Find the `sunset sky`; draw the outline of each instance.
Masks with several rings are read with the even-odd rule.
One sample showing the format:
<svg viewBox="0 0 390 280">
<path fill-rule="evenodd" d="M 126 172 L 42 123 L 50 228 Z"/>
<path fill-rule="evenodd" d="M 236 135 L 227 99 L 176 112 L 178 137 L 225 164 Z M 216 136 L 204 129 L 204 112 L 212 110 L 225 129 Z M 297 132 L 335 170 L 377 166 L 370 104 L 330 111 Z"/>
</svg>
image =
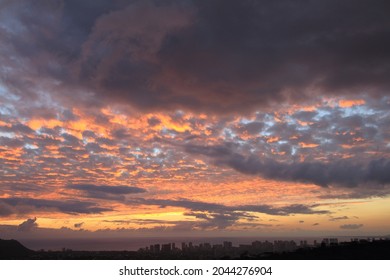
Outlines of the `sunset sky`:
<svg viewBox="0 0 390 280">
<path fill-rule="evenodd" d="M 77 1 L 14 1 L 0 0 L 0 238 L 30 238 L 140 236 L 261 236 L 389 235 L 390 228 L 390 2 L 383 0 L 221 1 L 172 0 L 166 1 Z"/>
</svg>

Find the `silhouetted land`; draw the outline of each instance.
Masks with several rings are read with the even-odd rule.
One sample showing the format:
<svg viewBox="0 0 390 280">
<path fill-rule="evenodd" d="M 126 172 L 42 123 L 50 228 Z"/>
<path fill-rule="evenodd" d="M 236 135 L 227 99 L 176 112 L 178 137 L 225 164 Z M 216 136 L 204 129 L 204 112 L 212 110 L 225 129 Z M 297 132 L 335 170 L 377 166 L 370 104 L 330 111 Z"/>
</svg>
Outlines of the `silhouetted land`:
<svg viewBox="0 0 390 280">
<path fill-rule="evenodd" d="M 339 242 L 334 238 L 329 239 L 324 239 L 321 243 L 309 244 L 305 241 L 301 241 L 299 245 L 292 241 L 280 241 L 268 242 L 255 241 L 248 245 L 232 246 L 232 242 L 225 242 L 213 245 L 206 243 L 195 245 L 191 243 L 182 243 L 180 249 L 176 247 L 176 243 L 160 244 L 154 244 L 146 248 L 139 249 L 138 251 L 75 251 L 64 248 L 62 251 L 34 251 L 27 248 L 15 240 L 0 240 L 0 259 L 9 259 L 32 260 L 36 259 L 49 260 L 53 259 L 62 260 L 90 260 L 97 259 L 106 260 L 112 259 L 121 260 L 126 260 L 139 259 L 143 260 L 154 259 L 257 259 L 280 260 L 342 260 L 346 259 L 357 260 L 379 260 L 381 259 L 390 260 L 390 239 L 355 239 L 348 242 Z"/>
<path fill-rule="evenodd" d="M 29 249 L 25 247 L 17 241 L 15 240 L 1 240 L 0 238 L 0 259 L 27 259 L 34 255 L 35 253 L 34 251 Z"/>
</svg>

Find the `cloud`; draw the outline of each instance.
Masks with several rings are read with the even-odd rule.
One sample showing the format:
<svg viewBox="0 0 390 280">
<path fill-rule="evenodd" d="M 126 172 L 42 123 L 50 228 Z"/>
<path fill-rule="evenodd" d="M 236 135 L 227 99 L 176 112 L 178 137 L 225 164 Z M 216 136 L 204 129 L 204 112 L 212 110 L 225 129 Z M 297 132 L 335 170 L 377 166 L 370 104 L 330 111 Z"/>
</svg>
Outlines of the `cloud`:
<svg viewBox="0 0 390 280">
<path fill-rule="evenodd" d="M 297 214 L 329 214 L 328 211 L 313 209 L 319 205 L 292 205 L 280 207 L 276 207 L 265 205 L 248 205 L 228 206 L 221 204 L 187 200 L 183 199 L 178 200 L 133 198 L 128 200 L 124 203 L 131 205 L 153 205 L 163 207 L 179 207 L 188 210 L 183 215 L 195 218 L 194 220 L 182 220 L 174 221 L 170 220 L 148 219 L 114 220 L 103 220 L 103 222 L 118 224 L 137 224 L 142 226 L 159 224 L 160 226 L 154 227 L 154 232 L 162 230 L 166 227 L 173 231 L 187 231 L 210 230 L 224 230 L 233 227 L 259 228 L 272 227 L 272 224 L 267 224 L 259 223 L 259 218 L 257 214 L 263 214 L 285 216 Z M 30 201 L 30 204 L 36 204 L 34 209 L 45 210 L 51 210 L 38 207 L 46 207 L 46 205 L 53 204 L 46 201 Z M 74 228 L 80 229 L 84 222 L 74 224 Z M 21 203 L 17 207 L 22 207 Z M 74 214 L 74 210 L 69 214 Z M 275 221 L 273 218 L 269 221 Z M 65 209 L 61 208 L 62 212 Z M 69 213 L 67 210 L 65 213 Z"/>
<path fill-rule="evenodd" d="M 344 229 L 349 230 L 347 229 L 353 230 L 358 229 L 364 226 L 362 225 L 364 224 L 345 224 L 340 226 L 341 229 Z"/>
<path fill-rule="evenodd" d="M 175 224 L 181 221 L 162 220 L 158 219 L 132 219 L 130 220 L 103 220 L 102 222 L 108 223 L 123 224 L 137 223 L 146 224 Z"/>
<path fill-rule="evenodd" d="M 38 227 L 38 224 L 36 222 L 37 218 L 36 217 L 34 218 L 30 218 L 18 225 L 18 226 L 17 230 L 20 231 L 24 232 L 28 232 Z"/>
<path fill-rule="evenodd" d="M 249 221 L 251 226 L 264 226 L 269 227 L 269 224 L 261 224 L 257 222 L 258 218 L 256 214 L 265 214 L 279 216 L 287 216 L 297 214 L 329 214 L 329 211 L 323 210 L 319 210 L 313 209 L 319 205 L 306 205 L 296 204 L 280 207 L 275 207 L 268 205 L 249 205 L 227 206 L 222 204 L 205 202 L 182 199 L 175 200 L 167 199 L 155 199 L 134 198 L 121 202 L 129 205 L 153 205 L 161 207 L 180 207 L 188 210 L 184 215 L 191 216 L 197 219 L 196 221 L 165 221 L 150 219 L 140 219 L 105 221 L 116 223 L 145 223 L 149 224 L 152 223 L 171 224 L 181 230 L 202 229 L 224 229 L 234 225 L 241 225 L 244 221 Z"/>
<path fill-rule="evenodd" d="M 128 203 L 134 203 L 146 205 L 156 205 L 162 207 L 180 207 L 184 208 L 189 209 L 194 212 L 226 213 L 235 212 L 243 212 L 242 216 L 243 215 L 247 215 L 246 212 L 262 213 L 265 214 L 279 216 L 286 216 L 294 214 L 328 214 L 330 211 L 322 210 L 315 210 L 314 208 L 320 205 L 310 205 L 294 204 L 286 206 L 279 207 L 275 207 L 268 205 L 246 205 L 228 206 L 221 204 L 204 202 L 188 200 L 184 199 L 176 200 L 164 199 L 144 199 L 140 198 L 142 199 L 130 200 L 129 199 Z"/>
<path fill-rule="evenodd" d="M 116 1 L 112 3 L 96 1 L 91 5 L 68 1 L 40 2 L 34 5 L 26 2 L 8 2 L 2 6 L 0 37 L 9 43 L 2 49 L 6 55 L 2 62 L 4 69 L 15 69 L 8 72 L 7 83 L 12 91 L 30 98 L 38 89 L 34 82 L 20 77 L 34 76 L 48 85 L 48 77 L 59 82 L 59 86 L 89 90 L 102 100 L 94 100 L 96 104 L 107 102 L 126 102 L 144 110 L 182 108 L 220 113 L 245 111 L 272 103 L 303 101 L 316 94 L 351 95 L 364 92 L 381 96 L 390 88 L 388 63 L 390 59 L 387 19 L 388 2 L 380 1 L 373 5 L 368 0 L 346 1 L 341 5 L 337 0 L 325 1 L 313 0 L 305 2 L 305 10 L 299 2 L 295 3 L 285 0 L 275 2 L 231 1 L 177 1 L 162 3 L 154 1 Z M 17 62 L 7 57 L 21 57 Z"/>
<path fill-rule="evenodd" d="M 343 199 L 386 196 L 390 193 L 389 129 L 390 49 L 388 14 L 389 3 L 381 0 L 374 5 L 367 0 L 326 1 L 308 0 L 302 3 L 280 0 L 277 4 L 271 1 L 232 0 L 108 1 L 98 0 L 91 2 L 53 0 L 32 3 L 20 1 L 2 1 L 0 11 L 0 41 L 5 42 L 0 49 L 0 159 L 2 185 L 0 193 L 0 216 L 7 216 L 46 211 L 73 214 L 96 214 L 113 210 L 109 204 L 121 203 L 120 211 L 143 204 L 161 207 L 181 207 L 197 221 L 196 225 L 180 224 L 186 226 L 229 228 L 233 224 L 248 222 L 259 214 L 277 215 L 326 214 L 321 205 L 303 202 L 292 205 L 251 204 L 243 201 L 233 188 L 224 188 L 233 206 L 191 200 L 190 196 L 203 197 L 203 188 L 193 188 L 197 182 L 210 186 L 217 182 L 211 195 L 215 196 L 224 184 L 240 188 L 237 181 L 255 194 L 268 187 L 258 184 L 259 177 L 283 182 L 277 192 L 298 188 L 298 192 L 317 199 L 334 198 Z M 323 187 L 316 192 L 307 190 L 314 187 L 294 183 L 314 184 Z M 150 186 L 153 181 L 157 186 L 149 194 L 145 188 L 133 186 Z M 64 200 L 41 199 L 58 193 Z M 77 182 L 100 182 L 101 185 L 89 184 L 66 185 Z M 156 199 L 155 195 L 164 195 L 180 199 Z M 24 189 L 21 183 L 35 187 Z"/>
<path fill-rule="evenodd" d="M 10 126 L 0 126 L 0 131 L 16 133 L 27 134 L 31 134 L 35 132 L 29 127 L 23 124 L 19 123 L 15 123 Z"/>
<path fill-rule="evenodd" d="M 190 224 L 192 229 L 224 229 L 233 225 L 237 225 L 238 220 L 243 219 L 256 220 L 257 217 L 246 213 L 240 212 L 231 211 L 215 212 L 209 211 L 211 212 L 188 212 L 184 215 L 196 217 L 199 221 Z"/>
<path fill-rule="evenodd" d="M 315 223 L 311 226 L 318 226 L 319 224 L 320 223 Z"/>
<path fill-rule="evenodd" d="M 259 133 L 264 129 L 265 125 L 263 122 L 253 121 L 255 122 L 251 122 L 244 124 L 240 125 L 238 129 L 237 128 L 238 132 L 243 133 L 247 133 L 251 135 L 255 135 Z"/>
<path fill-rule="evenodd" d="M 0 144 L 1 146 L 5 146 L 9 148 L 18 148 L 23 146 L 25 144 L 20 139 L 10 138 L 1 136 L 0 139 Z"/>
<path fill-rule="evenodd" d="M 350 218 L 347 216 L 341 216 L 339 217 L 331 217 L 329 220 L 329 221 L 333 221 L 346 220 Z"/>
<path fill-rule="evenodd" d="M 77 190 L 84 192 L 87 197 L 94 198 L 112 200 L 119 200 L 117 201 L 125 200 L 125 195 L 131 194 L 135 194 L 146 193 L 148 190 L 141 188 L 137 187 L 123 186 L 113 186 L 103 185 L 81 184 L 76 185 L 68 185 L 67 188 Z"/>
<path fill-rule="evenodd" d="M 237 207 L 237 209 L 240 209 L 244 211 L 250 211 L 262 213 L 266 213 L 270 215 L 279 215 L 283 216 L 293 214 L 324 214 L 329 213 L 328 211 L 324 210 L 316 210 L 312 209 L 320 205 L 314 205 L 293 204 L 288 206 L 280 207 L 273 207 L 266 205 L 246 205 Z"/>
<path fill-rule="evenodd" d="M 76 137 L 72 135 L 67 133 L 63 133 L 62 135 L 61 133 L 61 138 L 62 136 L 64 140 L 63 143 L 65 145 L 75 147 L 79 146 L 80 142 L 80 140 Z"/>
<path fill-rule="evenodd" d="M 98 204 L 91 202 L 75 200 L 56 200 L 38 199 L 19 197 L 14 197 L 12 198 L 0 198 L 0 205 L 5 205 L 12 210 L 5 213 L 6 215 L 15 214 L 22 214 L 33 213 L 37 211 L 44 212 L 46 211 L 51 212 L 60 212 L 68 214 L 96 214 L 113 210 L 110 208 L 100 207 Z"/>
<path fill-rule="evenodd" d="M 128 194 L 145 193 L 146 191 L 145 189 L 136 187 L 122 186 L 115 186 L 101 185 L 83 184 L 80 184 L 76 185 L 69 185 L 68 188 L 73 189 L 89 192 L 93 191 L 94 192 L 101 192 L 109 194 Z"/>
<path fill-rule="evenodd" d="M 9 205 L 6 203 L 4 203 L 0 201 L 0 216 L 8 216 L 14 213 L 14 211 L 13 207 Z"/>
<path fill-rule="evenodd" d="M 74 226 L 76 228 L 81 228 L 83 226 L 84 222 L 79 222 L 81 223 L 75 223 Z"/>
<path fill-rule="evenodd" d="M 196 221 L 180 220 L 175 221 L 171 220 L 147 219 L 116 220 L 104 220 L 103 222 L 109 223 L 120 224 L 138 224 L 142 226 L 149 225 L 154 225 L 158 224 L 157 228 L 164 226 L 168 226 L 172 230 L 222 230 L 234 225 L 238 226 L 265 227 L 270 227 L 273 225 L 267 224 L 261 224 L 257 222 L 257 217 L 250 215 L 246 213 L 234 212 L 224 212 L 222 213 L 202 211 L 192 212 L 193 211 L 184 213 L 184 215 L 196 218 Z M 252 222 L 248 222 L 238 221 L 241 219 L 246 219 Z"/>
<path fill-rule="evenodd" d="M 318 162 L 308 161 L 288 163 L 280 162 L 270 158 L 262 158 L 252 155 L 245 156 L 234 151 L 233 145 L 226 143 L 225 145 L 207 146 L 188 144 L 184 144 L 184 149 L 187 153 L 204 155 L 215 160 L 215 164 L 228 166 L 239 172 L 246 174 L 257 175 L 270 179 L 308 183 L 312 183 L 322 187 L 335 186 L 347 187 L 351 188 L 363 185 L 377 184 L 382 185 L 390 184 L 390 160 L 385 158 L 375 159 L 367 163 L 359 163 L 352 159 L 341 159 L 330 162 Z"/>
</svg>

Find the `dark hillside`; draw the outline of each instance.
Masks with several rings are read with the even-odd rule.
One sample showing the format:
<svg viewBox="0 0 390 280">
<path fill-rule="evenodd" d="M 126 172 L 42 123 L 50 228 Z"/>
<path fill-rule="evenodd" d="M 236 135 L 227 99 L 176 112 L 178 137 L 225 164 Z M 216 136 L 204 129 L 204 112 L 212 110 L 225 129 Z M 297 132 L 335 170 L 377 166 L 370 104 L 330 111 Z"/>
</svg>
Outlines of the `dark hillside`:
<svg viewBox="0 0 390 280">
<path fill-rule="evenodd" d="M 15 240 L 4 240 L 0 239 L 0 259 L 17 259 L 28 258 L 33 254 L 35 252 L 23 246 L 22 244 Z"/>
</svg>

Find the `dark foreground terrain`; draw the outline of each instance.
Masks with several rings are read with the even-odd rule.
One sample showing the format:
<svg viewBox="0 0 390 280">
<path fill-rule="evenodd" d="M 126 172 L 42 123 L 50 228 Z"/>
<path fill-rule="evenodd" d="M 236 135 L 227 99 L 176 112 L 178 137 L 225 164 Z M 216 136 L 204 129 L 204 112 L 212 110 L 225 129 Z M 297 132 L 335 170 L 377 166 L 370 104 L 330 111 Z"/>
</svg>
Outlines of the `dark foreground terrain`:
<svg viewBox="0 0 390 280">
<path fill-rule="evenodd" d="M 390 260 L 390 239 L 369 239 L 351 240 L 351 242 L 334 243 L 324 242 L 319 244 L 309 245 L 302 243 L 299 246 L 292 241 L 263 242 L 255 241 L 250 245 L 242 245 L 235 247 L 229 242 L 219 245 L 211 245 L 207 243 L 196 245 L 182 243 L 182 249 L 176 248 L 174 243 L 164 244 L 157 244 L 135 251 L 75 251 L 64 248 L 62 251 L 34 251 L 27 248 L 15 240 L 0 240 L 0 259 L 7 260 L 92 260 L 107 260 L 111 259 L 115 260 L 142 259 L 140 260 L 157 259 L 257 259 L 280 260 L 382 260 L 380 259 Z"/>
</svg>

